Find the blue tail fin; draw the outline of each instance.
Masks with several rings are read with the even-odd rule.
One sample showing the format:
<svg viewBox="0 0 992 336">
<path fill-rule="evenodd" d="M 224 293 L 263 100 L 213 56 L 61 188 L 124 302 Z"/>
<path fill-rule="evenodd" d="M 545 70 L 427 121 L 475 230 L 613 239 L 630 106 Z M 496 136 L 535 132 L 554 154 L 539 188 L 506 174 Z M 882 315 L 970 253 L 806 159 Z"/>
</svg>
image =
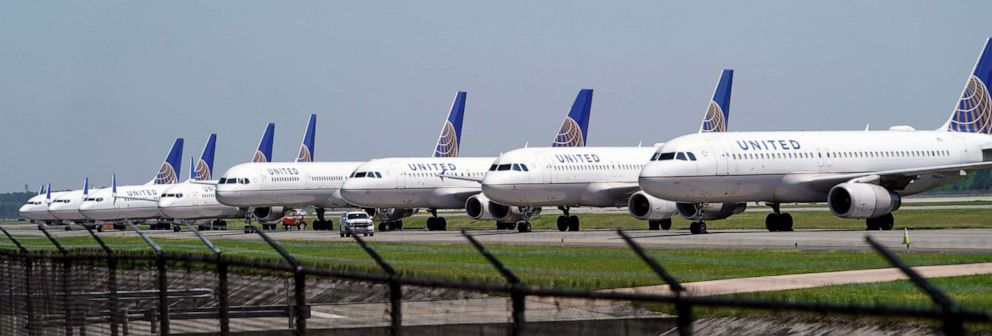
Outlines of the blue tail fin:
<svg viewBox="0 0 992 336">
<path fill-rule="evenodd" d="M 950 131 L 974 133 L 992 134 L 992 99 L 989 92 L 992 82 L 992 38 L 988 38 L 981 54 L 964 88 L 961 96 L 952 115 L 943 128 Z"/>
<path fill-rule="evenodd" d="M 113 173 L 112 176 L 112 188 L 111 190 L 113 195 L 116 195 L 117 193 L 117 184 L 116 173 Z"/>
<path fill-rule="evenodd" d="M 298 155 L 295 162 L 313 162 L 313 159 L 315 140 L 316 114 L 311 114 Z"/>
<path fill-rule="evenodd" d="M 591 105 L 593 94 L 593 89 L 581 89 L 569 113 L 566 117 L 559 131 L 552 144 L 552 147 L 584 147 L 587 142 L 587 132 L 591 109 Z"/>
<path fill-rule="evenodd" d="M 181 161 L 184 139 L 182 138 L 177 138 L 173 146 L 153 181 L 154 184 L 172 184 L 177 182 L 181 171 Z"/>
<path fill-rule="evenodd" d="M 43 183 L 40 187 L 38 194 L 39 195 L 45 194 L 46 192 L 46 188 L 44 184 Z"/>
<path fill-rule="evenodd" d="M 89 192 L 89 185 L 88 178 L 87 176 L 84 180 L 83 193 L 83 195 L 84 197 L 88 196 Z"/>
<path fill-rule="evenodd" d="M 209 137 L 199 160 L 194 167 L 191 165 L 192 172 L 191 173 L 191 178 L 195 180 L 211 180 L 213 168 L 215 153 L 216 140 L 217 136 L 213 132 Z"/>
<path fill-rule="evenodd" d="M 459 151 L 462 125 L 465 108 L 467 93 L 463 91 L 459 91 L 456 95 L 446 120 L 443 126 L 432 157 L 457 157 Z"/>
<path fill-rule="evenodd" d="M 269 123 L 266 127 L 260 142 L 257 149 L 252 158 L 252 162 L 270 162 L 272 155 L 273 139 L 274 135 L 274 131 L 275 123 Z"/>
<path fill-rule="evenodd" d="M 46 199 L 50 201 L 51 199 L 51 183 L 49 183 L 47 184 Z"/>
<path fill-rule="evenodd" d="M 710 132 L 726 132 L 729 120 L 731 96 L 733 80 L 733 69 L 724 69 L 721 76 L 701 125 L 699 133 Z"/>
</svg>

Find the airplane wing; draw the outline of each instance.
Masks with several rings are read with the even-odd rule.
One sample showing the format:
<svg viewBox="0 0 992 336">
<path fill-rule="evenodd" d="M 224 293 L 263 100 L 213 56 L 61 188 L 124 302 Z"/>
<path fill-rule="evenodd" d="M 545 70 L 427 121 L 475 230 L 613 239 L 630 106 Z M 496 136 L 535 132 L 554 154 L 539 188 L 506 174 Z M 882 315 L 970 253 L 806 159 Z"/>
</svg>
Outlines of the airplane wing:
<svg viewBox="0 0 992 336">
<path fill-rule="evenodd" d="M 965 171 L 974 170 L 992 167 L 992 161 L 986 162 L 959 164 L 881 171 L 826 175 L 817 175 L 806 178 L 800 178 L 799 182 L 811 185 L 817 190 L 826 191 L 838 184 L 851 181 L 851 182 L 874 183 L 889 187 L 898 190 L 904 189 L 910 182 L 918 178 L 922 175 L 932 174 L 946 176 L 957 176 L 966 175 Z"/>
<path fill-rule="evenodd" d="M 611 203 L 620 206 L 626 205 L 630 195 L 641 190 L 637 183 L 604 183 L 602 184 L 597 184 L 590 187 L 591 193 L 594 197 L 599 198 L 601 203 Z"/>
<path fill-rule="evenodd" d="M 442 179 L 447 178 L 451 178 L 449 179 L 468 181 L 476 182 L 481 184 L 483 177 L 471 177 L 455 176 L 447 174 L 443 172 L 436 175 Z"/>
</svg>

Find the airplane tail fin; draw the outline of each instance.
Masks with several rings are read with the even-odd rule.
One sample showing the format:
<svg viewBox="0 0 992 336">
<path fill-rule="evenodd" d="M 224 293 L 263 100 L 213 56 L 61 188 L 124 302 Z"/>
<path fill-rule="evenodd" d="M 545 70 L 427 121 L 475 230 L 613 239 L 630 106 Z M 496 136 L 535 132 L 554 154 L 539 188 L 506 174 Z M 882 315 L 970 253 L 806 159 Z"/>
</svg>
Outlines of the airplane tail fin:
<svg viewBox="0 0 992 336">
<path fill-rule="evenodd" d="M 46 193 L 46 188 L 44 184 L 43 183 L 40 187 L 38 194 L 38 195 L 42 195 Z"/>
<path fill-rule="evenodd" d="M 733 69 L 724 69 L 721 76 L 699 130 L 700 133 L 711 132 L 726 132 L 729 120 L 731 96 L 733 80 Z"/>
<path fill-rule="evenodd" d="M 173 146 L 153 181 L 154 184 L 172 184 L 177 182 L 181 169 L 181 161 L 184 139 L 182 138 L 177 138 Z"/>
<path fill-rule="evenodd" d="M 989 90 L 992 85 L 992 38 L 988 38 L 978 59 L 972 73 L 969 77 L 953 113 L 942 129 L 950 131 L 972 133 L 992 134 L 992 100 Z"/>
<path fill-rule="evenodd" d="M 117 192 L 117 184 L 116 173 L 113 173 L 112 176 L 112 187 L 111 191 L 113 196 L 116 196 Z"/>
<path fill-rule="evenodd" d="M 211 180 L 214 162 L 216 141 L 217 135 L 213 132 L 209 137 L 207 142 L 202 152 L 199 160 L 194 167 L 191 163 L 192 172 L 191 173 L 191 178 L 195 180 Z"/>
<path fill-rule="evenodd" d="M 590 116 L 593 93 L 593 89 L 581 89 L 570 111 L 564 120 L 560 129 L 552 144 L 552 147 L 584 147 L 587 142 L 587 133 Z"/>
<path fill-rule="evenodd" d="M 51 188 L 51 183 L 48 183 L 47 186 L 46 195 L 46 199 L 49 203 L 51 200 L 51 192 L 52 186 Z"/>
<path fill-rule="evenodd" d="M 83 192 L 83 196 L 84 198 L 89 195 L 89 181 L 87 176 L 84 180 Z"/>
<path fill-rule="evenodd" d="M 462 125 L 467 95 L 466 91 L 458 91 L 453 102 L 447 118 L 443 126 L 432 157 L 457 157 L 459 151 Z"/>
<path fill-rule="evenodd" d="M 268 123 L 266 127 L 260 142 L 256 151 L 253 156 L 252 162 L 270 162 L 272 157 L 272 153 L 275 123 Z"/>
<path fill-rule="evenodd" d="M 315 140 L 316 114 L 311 114 L 298 155 L 295 161 L 298 162 L 313 162 L 313 159 Z"/>
</svg>

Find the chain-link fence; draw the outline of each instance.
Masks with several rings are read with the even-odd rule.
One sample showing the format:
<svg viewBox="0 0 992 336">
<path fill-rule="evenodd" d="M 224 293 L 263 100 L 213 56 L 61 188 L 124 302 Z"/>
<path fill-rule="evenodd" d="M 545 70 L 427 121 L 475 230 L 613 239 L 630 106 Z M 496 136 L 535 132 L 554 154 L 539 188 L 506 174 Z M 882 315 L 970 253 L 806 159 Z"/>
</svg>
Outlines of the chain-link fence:
<svg viewBox="0 0 992 336">
<path fill-rule="evenodd" d="M 356 235 L 355 240 L 383 272 L 346 271 L 304 265 L 262 231 L 257 233 L 283 258 L 282 262 L 260 259 L 229 257 L 194 230 L 211 253 L 171 253 L 163 251 L 135 227 L 151 251 L 144 253 L 114 251 L 90 230 L 100 249 L 67 249 L 40 226 L 55 249 L 29 250 L 0 227 L 17 248 L 0 250 L 0 335 L 249 335 L 488 334 L 656 334 L 671 329 L 685 336 L 693 333 L 694 309 L 701 307 L 721 307 L 855 316 L 900 317 L 940 322 L 943 332 L 950 335 L 964 334 L 966 322 L 991 322 L 990 312 L 962 310 L 951 299 L 869 237 L 867 243 L 934 300 L 934 308 L 869 305 L 809 303 L 693 295 L 625 233 L 618 230 L 618 236 L 668 285 L 669 293 L 648 293 L 545 288 L 526 284 L 471 235 L 463 232 L 466 239 L 506 280 L 505 284 L 407 276 L 399 273 L 371 247 Z M 673 307 L 674 317 L 649 308 L 652 304 Z"/>
</svg>

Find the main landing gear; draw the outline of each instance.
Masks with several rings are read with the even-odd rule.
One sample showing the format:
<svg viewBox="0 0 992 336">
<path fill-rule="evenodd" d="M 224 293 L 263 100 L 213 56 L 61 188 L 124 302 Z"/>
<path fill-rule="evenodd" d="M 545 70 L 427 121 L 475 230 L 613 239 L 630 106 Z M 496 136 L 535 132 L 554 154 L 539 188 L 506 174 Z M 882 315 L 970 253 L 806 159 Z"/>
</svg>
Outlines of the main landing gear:
<svg viewBox="0 0 992 336">
<path fill-rule="evenodd" d="M 569 214 L 569 207 L 565 206 L 561 206 L 557 207 L 563 212 L 563 215 L 557 218 L 557 227 L 559 231 L 579 231 L 580 222 L 578 217 L 573 215 L 571 217 Z"/>
<path fill-rule="evenodd" d="M 894 216 L 890 213 L 879 217 L 866 219 L 866 230 L 891 230 L 894 226 Z"/>
<path fill-rule="evenodd" d="M 765 221 L 767 230 L 771 232 L 780 231 L 793 231 L 793 219 L 790 213 L 781 213 L 780 208 L 780 203 L 769 203 L 768 205 L 772 207 L 773 211 L 772 213 L 768 214 Z"/>
<path fill-rule="evenodd" d="M 670 230 L 672 225 L 672 219 L 670 218 L 660 220 L 649 220 L 648 225 L 648 230 Z"/>
<path fill-rule="evenodd" d="M 333 222 L 330 220 L 325 220 L 325 208 L 317 208 L 315 209 L 317 220 L 313 222 L 313 230 L 333 230 Z"/>
<path fill-rule="evenodd" d="M 397 220 L 399 221 L 384 222 L 380 223 L 378 227 L 379 231 L 385 231 L 402 230 L 403 226 L 403 221 L 401 220 Z"/>
<path fill-rule="evenodd" d="M 428 231 L 446 231 L 446 219 L 443 217 L 437 217 L 437 209 L 429 209 L 429 211 L 432 215 L 432 217 L 428 217 L 426 227 Z"/>
</svg>

